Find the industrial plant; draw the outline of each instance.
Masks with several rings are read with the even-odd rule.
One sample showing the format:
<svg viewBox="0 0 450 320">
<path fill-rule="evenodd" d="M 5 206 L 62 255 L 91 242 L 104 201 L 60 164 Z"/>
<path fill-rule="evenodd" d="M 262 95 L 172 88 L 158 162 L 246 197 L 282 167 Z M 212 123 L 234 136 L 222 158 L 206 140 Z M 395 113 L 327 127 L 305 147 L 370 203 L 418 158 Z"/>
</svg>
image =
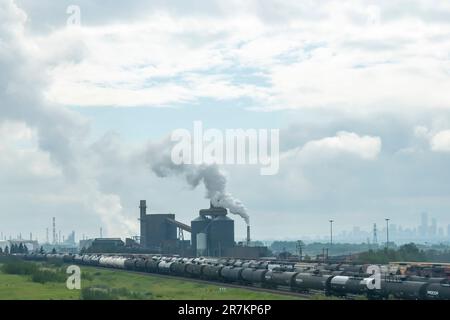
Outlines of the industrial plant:
<svg viewBox="0 0 450 320">
<path fill-rule="evenodd" d="M 15 245 L 22 245 L 27 247 L 27 251 L 32 252 L 36 251 L 66 253 L 132 253 L 155 254 L 170 254 L 186 257 L 191 256 L 198 257 L 202 256 L 219 257 L 247 258 L 254 259 L 267 256 L 271 253 L 267 247 L 251 245 L 250 236 L 250 226 L 247 225 L 246 241 L 235 242 L 235 221 L 229 217 L 228 209 L 216 206 L 211 201 L 208 208 L 200 209 L 198 214 L 194 214 L 189 224 L 178 221 L 174 213 L 148 213 L 147 200 L 141 200 L 139 204 L 139 213 L 140 231 L 139 235 L 131 235 L 123 241 L 119 238 L 111 238 L 103 237 L 102 227 L 98 238 L 87 238 L 84 233 L 77 244 L 75 240 L 75 230 L 65 237 L 58 231 L 55 216 L 51 220 L 51 228 L 46 228 L 46 241 L 40 243 L 30 235 L 30 239 L 23 239 L 20 234 L 16 239 L 10 237 L 9 241 L 2 235 L 0 239 L 0 247 L 2 251 Z"/>
<path fill-rule="evenodd" d="M 175 214 L 166 213 L 148 214 L 146 200 L 140 200 L 140 236 L 136 239 L 142 249 L 157 253 L 169 253 L 187 256 L 235 257 L 250 258 L 256 258 L 267 255 L 268 249 L 265 247 L 260 247 L 250 246 L 250 227 L 247 225 L 247 239 L 245 243 L 236 244 L 235 239 L 235 221 L 228 216 L 228 210 L 220 207 L 216 207 L 210 202 L 210 208 L 199 210 L 199 214 L 190 222 L 190 226 L 177 220 Z M 185 239 L 185 232 L 190 234 L 190 241 Z"/>
</svg>

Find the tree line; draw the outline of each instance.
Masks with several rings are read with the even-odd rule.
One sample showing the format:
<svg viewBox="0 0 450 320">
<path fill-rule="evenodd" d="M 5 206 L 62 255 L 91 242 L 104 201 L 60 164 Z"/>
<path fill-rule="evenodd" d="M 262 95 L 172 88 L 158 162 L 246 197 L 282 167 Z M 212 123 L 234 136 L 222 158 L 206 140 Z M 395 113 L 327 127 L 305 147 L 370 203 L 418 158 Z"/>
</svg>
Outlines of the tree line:
<svg viewBox="0 0 450 320">
<path fill-rule="evenodd" d="M 17 254 L 15 253 L 27 254 L 29 251 L 27 246 L 22 243 L 18 244 L 20 245 L 14 244 L 12 244 L 10 249 L 7 245 L 3 250 L 0 246 L 0 254 Z"/>
</svg>

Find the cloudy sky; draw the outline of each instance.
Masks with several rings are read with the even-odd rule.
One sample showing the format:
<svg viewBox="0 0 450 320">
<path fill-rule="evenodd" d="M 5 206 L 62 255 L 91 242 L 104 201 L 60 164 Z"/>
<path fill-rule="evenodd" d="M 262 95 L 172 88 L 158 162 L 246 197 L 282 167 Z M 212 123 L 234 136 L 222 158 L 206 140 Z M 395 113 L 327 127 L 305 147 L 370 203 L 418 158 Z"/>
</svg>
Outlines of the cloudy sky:
<svg viewBox="0 0 450 320">
<path fill-rule="evenodd" d="M 280 129 L 281 165 L 277 176 L 260 176 L 258 166 L 227 166 L 228 191 L 244 202 L 250 215 L 254 239 L 294 238 L 328 233 L 328 219 L 334 218 L 337 232 L 358 225 L 367 229 L 389 216 L 396 225 L 413 226 L 418 223 L 420 212 L 427 211 L 443 226 L 450 222 L 450 3 L 443 1 L 251 1 L 102 1 L 0 0 L 0 229 L 5 235 L 31 232 L 42 240 L 53 216 L 64 234 L 76 229 L 78 235 L 97 236 L 101 225 L 107 236 L 124 236 L 138 233 L 138 202 L 146 198 L 151 212 L 172 212 L 183 222 L 189 222 L 200 209 L 208 206 L 203 186 L 193 190 L 179 177 L 159 178 L 152 171 L 145 157 L 149 144 L 158 143 L 177 128 L 192 129 L 194 120 L 201 120 L 206 128 L 255 128 Z M 78 5 L 81 10 L 81 26 L 67 25 L 69 5 Z M 237 238 L 244 236 L 245 223 L 236 216 Z"/>
</svg>

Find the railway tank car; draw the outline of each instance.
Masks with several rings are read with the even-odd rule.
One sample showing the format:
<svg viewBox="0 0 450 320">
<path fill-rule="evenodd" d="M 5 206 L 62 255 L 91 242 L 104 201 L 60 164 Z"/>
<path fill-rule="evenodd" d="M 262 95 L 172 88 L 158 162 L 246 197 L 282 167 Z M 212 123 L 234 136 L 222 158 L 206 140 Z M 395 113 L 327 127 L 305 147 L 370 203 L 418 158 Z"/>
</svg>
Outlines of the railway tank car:
<svg viewBox="0 0 450 320">
<path fill-rule="evenodd" d="M 326 293 L 328 293 L 330 286 L 331 279 L 333 278 L 333 275 L 327 275 L 307 273 L 300 273 L 295 276 L 293 284 L 293 290 L 303 292 L 308 292 L 312 290 L 323 291 Z"/>
<path fill-rule="evenodd" d="M 186 265 L 186 274 L 194 278 L 199 278 L 202 276 L 202 272 L 205 265 L 204 264 L 190 263 Z"/>
<path fill-rule="evenodd" d="M 357 295 L 366 293 L 368 289 L 366 282 L 361 278 L 354 278 L 347 276 L 334 276 L 331 280 L 329 284 L 329 293 L 339 296 L 345 296 L 348 294 L 353 294 Z"/>
<path fill-rule="evenodd" d="M 160 261 L 157 265 L 157 271 L 160 273 L 166 274 L 170 274 L 171 272 L 171 267 L 174 262 L 162 261 Z"/>
<path fill-rule="evenodd" d="M 264 269 L 246 268 L 242 270 L 241 277 L 244 283 L 249 284 L 261 284 L 264 282 L 265 276 L 268 271 L 268 270 Z"/>
<path fill-rule="evenodd" d="M 159 269 L 158 270 L 158 266 L 160 262 L 161 261 L 157 260 L 149 259 L 145 265 L 145 272 L 152 273 L 158 273 Z"/>
<path fill-rule="evenodd" d="M 69 254 L 65 255 L 64 254 L 63 261 L 65 263 L 73 263 L 74 261 L 74 257 L 76 256 Z"/>
<path fill-rule="evenodd" d="M 227 266 L 221 269 L 221 275 L 222 279 L 226 282 L 241 282 L 241 274 L 244 268 L 238 267 Z"/>
<path fill-rule="evenodd" d="M 211 265 L 205 265 L 203 269 L 203 272 L 202 277 L 207 280 L 221 280 L 221 271 L 223 267 L 224 266 L 218 265 L 219 266 Z"/>
<path fill-rule="evenodd" d="M 445 284 L 441 283 L 431 283 L 427 286 L 426 291 L 426 299 L 429 300 L 450 300 L 450 284 L 446 283 Z"/>
<path fill-rule="evenodd" d="M 286 286 L 291 288 L 293 287 L 294 279 L 298 272 L 294 272 L 288 271 L 289 272 L 277 271 L 273 271 L 271 270 L 266 273 L 265 273 L 263 285 L 265 287 L 273 288 L 277 288 L 279 286 Z"/>
<path fill-rule="evenodd" d="M 73 262 L 76 264 L 82 264 L 82 258 L 83 258 L 82 256 L 77 254 L 77 255 L 74 256 Z"/>
<path fill-rule="evenodd" d="M 135 270 L 141 272 L 146 272 L 146 267 L 148 260 L 149 259 L 141 258 L 137 258 L 135 262 Z"/>
<path fill-rule="evenodd" d="M 402 281 L 386 279 L 382 279 L 381 282 L 380 290 L 378 290 L 378 296 L 383 299 L 387 299 L 392 298 L 410 300 L 420 300 L 426 298 L 426 289 L 430 284 L 425 282 L 411 281 Z"/>
<path fill-rule="evenodd" d="M 125 260 L 124 265 L 126 270 L 128 270 L 132 271 L 136 270 L 136 263 L 137 259 L 133 258 L 129 258 Z"/>
<path fill-rule="evenodd" d="M 183 276 L 186 272 L 186 268 L 187 264 L 183 262 L 179 261 L 175 262 L 171 265 L 171 272 L 176 275 Z"/>
</svg>

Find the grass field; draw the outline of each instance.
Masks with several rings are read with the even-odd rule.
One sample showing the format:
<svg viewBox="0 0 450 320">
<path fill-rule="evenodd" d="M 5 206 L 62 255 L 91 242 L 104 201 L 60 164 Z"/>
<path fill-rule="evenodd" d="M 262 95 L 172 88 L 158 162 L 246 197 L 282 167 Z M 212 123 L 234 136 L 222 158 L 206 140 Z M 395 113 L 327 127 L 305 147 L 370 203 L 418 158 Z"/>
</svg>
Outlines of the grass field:
<svg viewBox="0 0 450 320">
<path fill-rule="evenodd" d="M 91 267 L 82 267 L 81 284 L 83 288 L 89 287 L 113 289 L 119 292 L 125 292 L 119 299 L 144 299 L 167 300 L 171 299 L 192 300 L 226 300 L 230 299 L 245 300 L 261 300 L 298 299 L 297 297 L 260 292 L 256 292 L 244 289 L 224 288 L 217 285 L 208 285 L 177 279 L 169 279 L 157 277 L 150 275 L 142 275 L 129 272 L 109 270 Z M 49 282 L 43 284 L 33 282 L 29 275 L 15 275 L 5 274 L 0 271 L 0 300 L 66 300 L 81 299 L 80 291 L 67 289 L 64 282 L 59 283 Z"/>
</svg>

